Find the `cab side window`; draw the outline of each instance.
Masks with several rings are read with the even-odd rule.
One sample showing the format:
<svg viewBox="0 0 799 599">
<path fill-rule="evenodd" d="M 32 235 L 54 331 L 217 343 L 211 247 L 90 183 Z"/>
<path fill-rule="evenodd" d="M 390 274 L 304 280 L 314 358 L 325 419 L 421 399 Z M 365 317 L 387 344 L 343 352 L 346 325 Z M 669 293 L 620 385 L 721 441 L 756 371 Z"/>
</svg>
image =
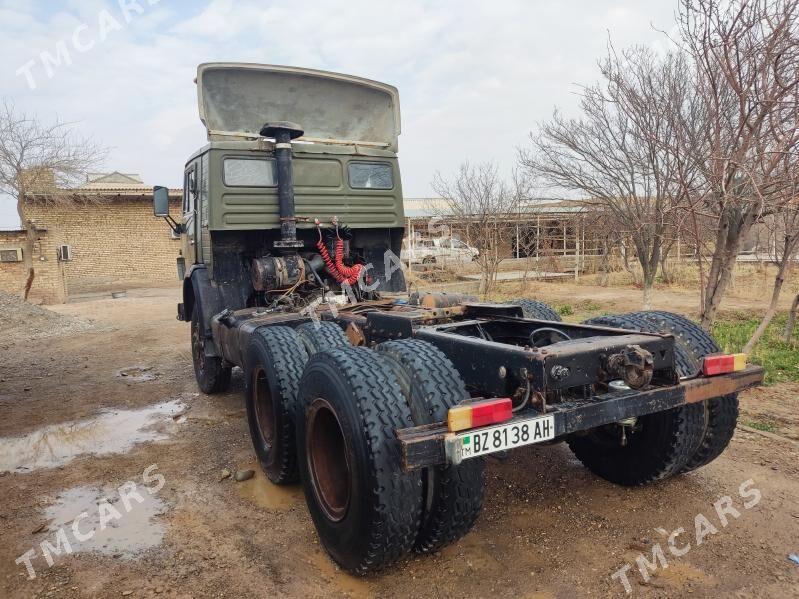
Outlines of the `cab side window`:
<svg viewBox="0 0 799 599">
<path fill-rule="evenodd" d="M 184 177 L 183 204 L 183 210 L 184 214 L 193 213 L 195 209 L 197 194 L 197 182 L 196 169 L 194 166 L 185 172 Z"/>
<path fill-rule="evenodd" d="M 209 154 L 206 153 L 202 156 L 200 164 L 199 193 L 198 191 L 200 223 L 202 227 L 208 227 L 209 211 Z"/>
</svg>

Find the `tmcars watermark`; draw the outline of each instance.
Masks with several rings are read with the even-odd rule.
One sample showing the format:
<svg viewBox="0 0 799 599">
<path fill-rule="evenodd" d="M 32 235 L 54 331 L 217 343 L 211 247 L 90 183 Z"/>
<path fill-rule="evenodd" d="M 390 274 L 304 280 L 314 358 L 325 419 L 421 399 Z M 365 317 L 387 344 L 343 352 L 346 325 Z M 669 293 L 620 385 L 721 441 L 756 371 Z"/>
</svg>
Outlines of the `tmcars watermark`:
<svg viewBox="0 0 799 599">
<path fill-rule="evenodd" d="M 38 86 L 34 69 L 43 69 L 48 79 L 53 79 L 57 68 L 72 65 L 74 53 L 80 54 L 89 52 L 99 44 L 104 43 L 113 32 L 121 30 L 139 15 L 145 14 L 146 8 L 158 4 L 161 0 L 118 0 L 118 9 L 113 12 L 107 9 L 100 10 L 91 24 L 83 22 L 74 27 L 70 36 L 59 39 L 55 42 L 54 50 L 49 49 L 40 51 L 38 56 L 30 59 L 16 70 L 16 76 L 24 76 L 30 89 L 35 91 Z"/>
<path fill-rule="evenodd" d="M 757 506 L 761 499 L 761 492 L 756 488 L 753 480 L 749 479 L 740 484 L 738 490 L 740 510 L 736 507 L 736 503 L 731 496 L 722 496 L 712 504 L 715 514 L 713 521 L 700 512 L 694 517 L 693 531 L 686 531 L 684 527 L 679 527 L 669 532 L 663 529 L 655 529 L 666 537 L 665 550 L 661 543 L 655 543 L 652 548 L 651 559 L 642 553 L 635 558 L 635 565 L 644 583 L 648 582 L 659 567 L 664 569 L 668 568 L 667 553 L 676 558 L 682 557 L 694 547 L 702 545 L 708 536 L 717 534 L 720 528 L 728 527 L 731 518 L 736 520 L 745 511 Z M 626 564 L 611 574 L 611 579 L 620 582 L 627 594 L 633 593 L 628 573 L 634 565 Z M 718 520 L 719 528 L 714 524 L 714 520 Z"/>
<path fill-rule="evenodd" d="M 60 527 L 56 530 L 54 536 L 40 542 L 39 549 L 48 567 L 52 567 L 56 564 L 54 556 L 73 553 L 70 536 L 78 543 L 89 541 L 99 530 L 104 530 L 112 525 L 114 521 L 122 519 L 124 515 L 106 498 L 98 502 L 97 506 L 99 521 L 98 527 L 81 529 L 81 522 L 91 517 L 89 511 L 84 511 L 77 515 L 70 523 Z M 127 481 L 116 489 L 126 514 L 135 509 L 135 503 L 141 504 L 146 500 L 142 494 L 145 490 L 150 496 L 158 493 L 164 486 L 166 481 L 163 475 L 155 472 L 158 468 L 157 464 L 152 464 L 143 471 L 142 480 L 144 490 L 140 491 L 140 487 L 135 481 Z M 16 565 L 25 565 L 29 581 L 38 578 L 33 564 L 33 560 L 38 557 L 36 548 L 31 548 L 15 560 Z"/>
</svg>

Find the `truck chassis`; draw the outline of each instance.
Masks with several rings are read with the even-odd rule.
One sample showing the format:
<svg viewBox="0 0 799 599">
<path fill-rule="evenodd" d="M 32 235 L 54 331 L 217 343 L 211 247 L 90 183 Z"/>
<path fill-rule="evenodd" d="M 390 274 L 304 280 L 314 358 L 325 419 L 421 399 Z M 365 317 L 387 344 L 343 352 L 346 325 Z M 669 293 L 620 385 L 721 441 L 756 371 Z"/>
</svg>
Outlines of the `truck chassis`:
<svg viewBox="0 0 799 599">
<path fill-rule="evenodd" d="M 323 542 L 335 560 L 351 573 L 364 574 L 392 562 L 411 546 L 423 551 L 435 550 L 467 533 L 482 508 L 482 462 L 486 455 L 534 443 L 568 441 L 580 458 L 578 443 L 598 435 L 604 442 L 590 447 L 593 453 L 608 443 L 615 452 L 633 441 L 643 420 L 685 410 L 698 423 L 692 433 L 675 427 L 676 434 L 694 437 L 676 463 L 637 475 L 635 459 L 624 472 L 607 472 L 587 459 L 581 460 L 599 475 L 621 484 L 643 484 L 689 470 L 716 457 L 729 440 L 733 430 L 722 431 L 728 438 L 709 455 L 697 460 L 708 426 L 719 426 L 709 406 L 714 402 L 729 405 L 740 391 L 762 383 L 764 372 L 758 365 L 708 377 L 702 374 L 702 359 L 695 360 L 696 371 L 688 372 L 678 363 L 686 357 L 682 330 L 640 330 L 591 324 L 569 324 L 551 319 L 556 314 L 545 308 L 546 319 L 527 316 L 519 304 L 482 304 L 466 297 L 439 293 L 360 302 L 343 306 L 323 305 L 313 316 L 254 307 L 213 316 L 206 343 L 212 343 L 226 367 L 241 366 L 246 372 L 249 403 L 259 402 L 247 357 L 255 339 L 268 330 L 290 332 L 303 341 L 310 365 L 322 355 L 367 352 L 382 360 L 390 353 L 380 351 L 384 347 L 406 344 L 411 353 L 425 347 L 450 369 L 453 390 L 445 410 L 414 410 L 412 377 L 430 378 L 427 367 L 399 361 L 391 366 L 405 404 L 402 418 L 391 426 L 391 437 L 379 442 L 398 446 L 390 463 L 391 476 L 418 476 L 430 505 L 430 473 L 469 467 L 471 486 L 480 486 L 467 521 L 444 526 L 447 533 L 420 543 L 412 538 L 378 555 L 363 556 L 336 542 L 328 525 L 339 522 L 349 510 L 352 495 L 368 493 L 351 479 L 353 455 L 340 448 L 350 441 L 342 423 L 325 425 L 325 432 L 318 434 L 317 413 L 336 423 L 342 417 L 319 389 L 303 401 L 304 376 L 293 391 L 272 392 L 268 404 L 289 404 L 298 465 L 306 490 L 307 498 Z M 510 417 L 481 426 L 455 430 L 445 416 L 460 408 L 495 402 L 500 397 L 510 408 Z M 257 421 L 265 419 L 255 404 L 249 412 L 255 447 L 265 442 Z M 295 480 L 264 468 L 276 483 Z M 544 434 L 535 435 L 532 426 L 546 418 Z M 352 380 L 373 376 L 375 364 Z M 323 335 L 308 340 L 309 331 L 323 331 Z M 275 421 L 266 426 L 274 435 Z M 293 454 L 293 446 L 279 451 Z"/>
</svg>

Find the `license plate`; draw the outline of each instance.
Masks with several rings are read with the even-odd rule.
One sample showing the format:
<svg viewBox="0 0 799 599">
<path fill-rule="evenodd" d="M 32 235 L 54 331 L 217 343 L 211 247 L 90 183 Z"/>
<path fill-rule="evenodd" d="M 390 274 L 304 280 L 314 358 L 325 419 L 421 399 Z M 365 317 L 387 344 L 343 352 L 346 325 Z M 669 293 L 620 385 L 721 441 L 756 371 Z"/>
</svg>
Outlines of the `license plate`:
<svg viewBox="0 0 799 599">
<path fill-rule="evenodd" d="M 511 423 L 479 429 L 456 435 L 460 445 L 460 452 L 462 460 L 478 457 L 500 451 L 554 439 L 555 433 L 554 414 Z"/>
</svg>

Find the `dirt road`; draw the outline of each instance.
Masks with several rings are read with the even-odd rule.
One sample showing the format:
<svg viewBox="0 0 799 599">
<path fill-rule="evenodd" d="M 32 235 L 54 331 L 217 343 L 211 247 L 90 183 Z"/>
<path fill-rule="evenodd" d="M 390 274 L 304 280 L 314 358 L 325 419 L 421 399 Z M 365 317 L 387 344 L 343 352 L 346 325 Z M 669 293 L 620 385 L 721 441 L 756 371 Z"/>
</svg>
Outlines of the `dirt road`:
<svg viewBox="0 0 799 599">
<path fill-rule="evenodd" d="M 383 575 L 358 580 L 338 571 L 318 543 L 299 487 L 279 488 L 267 483 L 254 466 L 241 395 L 241 376 L 236 374 L 232 392 L 211 398 L 196 393 L 188 346 L 188 327 L 174 319 L 177 289 L 131 292 L 127 298 L 60 306 L 57 311 L 90 324 L 28 340 L 18 330 L 0 338 L 0 513 L 0 597 L 273 597 L 570 597 L 609 596 L 662 597 L 799 597 L 799 567 L 786 557 L 799 551 L 799 385 L 781 385 L 749 393 L 742 399 L 746 413 L 779 415 L 778 435 L 739 429 L 729 450 L 716 462 L 697 472 L 644 489 L 617 488 L 587 473 L 562 444 L 521 449 L 504 462 L 489 461 L 486 508 L 474 531 L 459 543 L 433 556 L 412 556 Z M 668 568 L 659 565 L 645 583 L 635 557 L 651 559 L 656 545 L 662 549 Z M 255 469 L 254 478 L 236 483 L 235 471 Z M 611 577 L 625 566 L 632 593 L 627 595 L 620 576 Z M 26 555 L 36 576 L 31 580 L 22 557 Z M 571 290 L 587 295 L 591 288 Z M 53 566 L 43 555 L 43 542 Z"/>
</svg>

